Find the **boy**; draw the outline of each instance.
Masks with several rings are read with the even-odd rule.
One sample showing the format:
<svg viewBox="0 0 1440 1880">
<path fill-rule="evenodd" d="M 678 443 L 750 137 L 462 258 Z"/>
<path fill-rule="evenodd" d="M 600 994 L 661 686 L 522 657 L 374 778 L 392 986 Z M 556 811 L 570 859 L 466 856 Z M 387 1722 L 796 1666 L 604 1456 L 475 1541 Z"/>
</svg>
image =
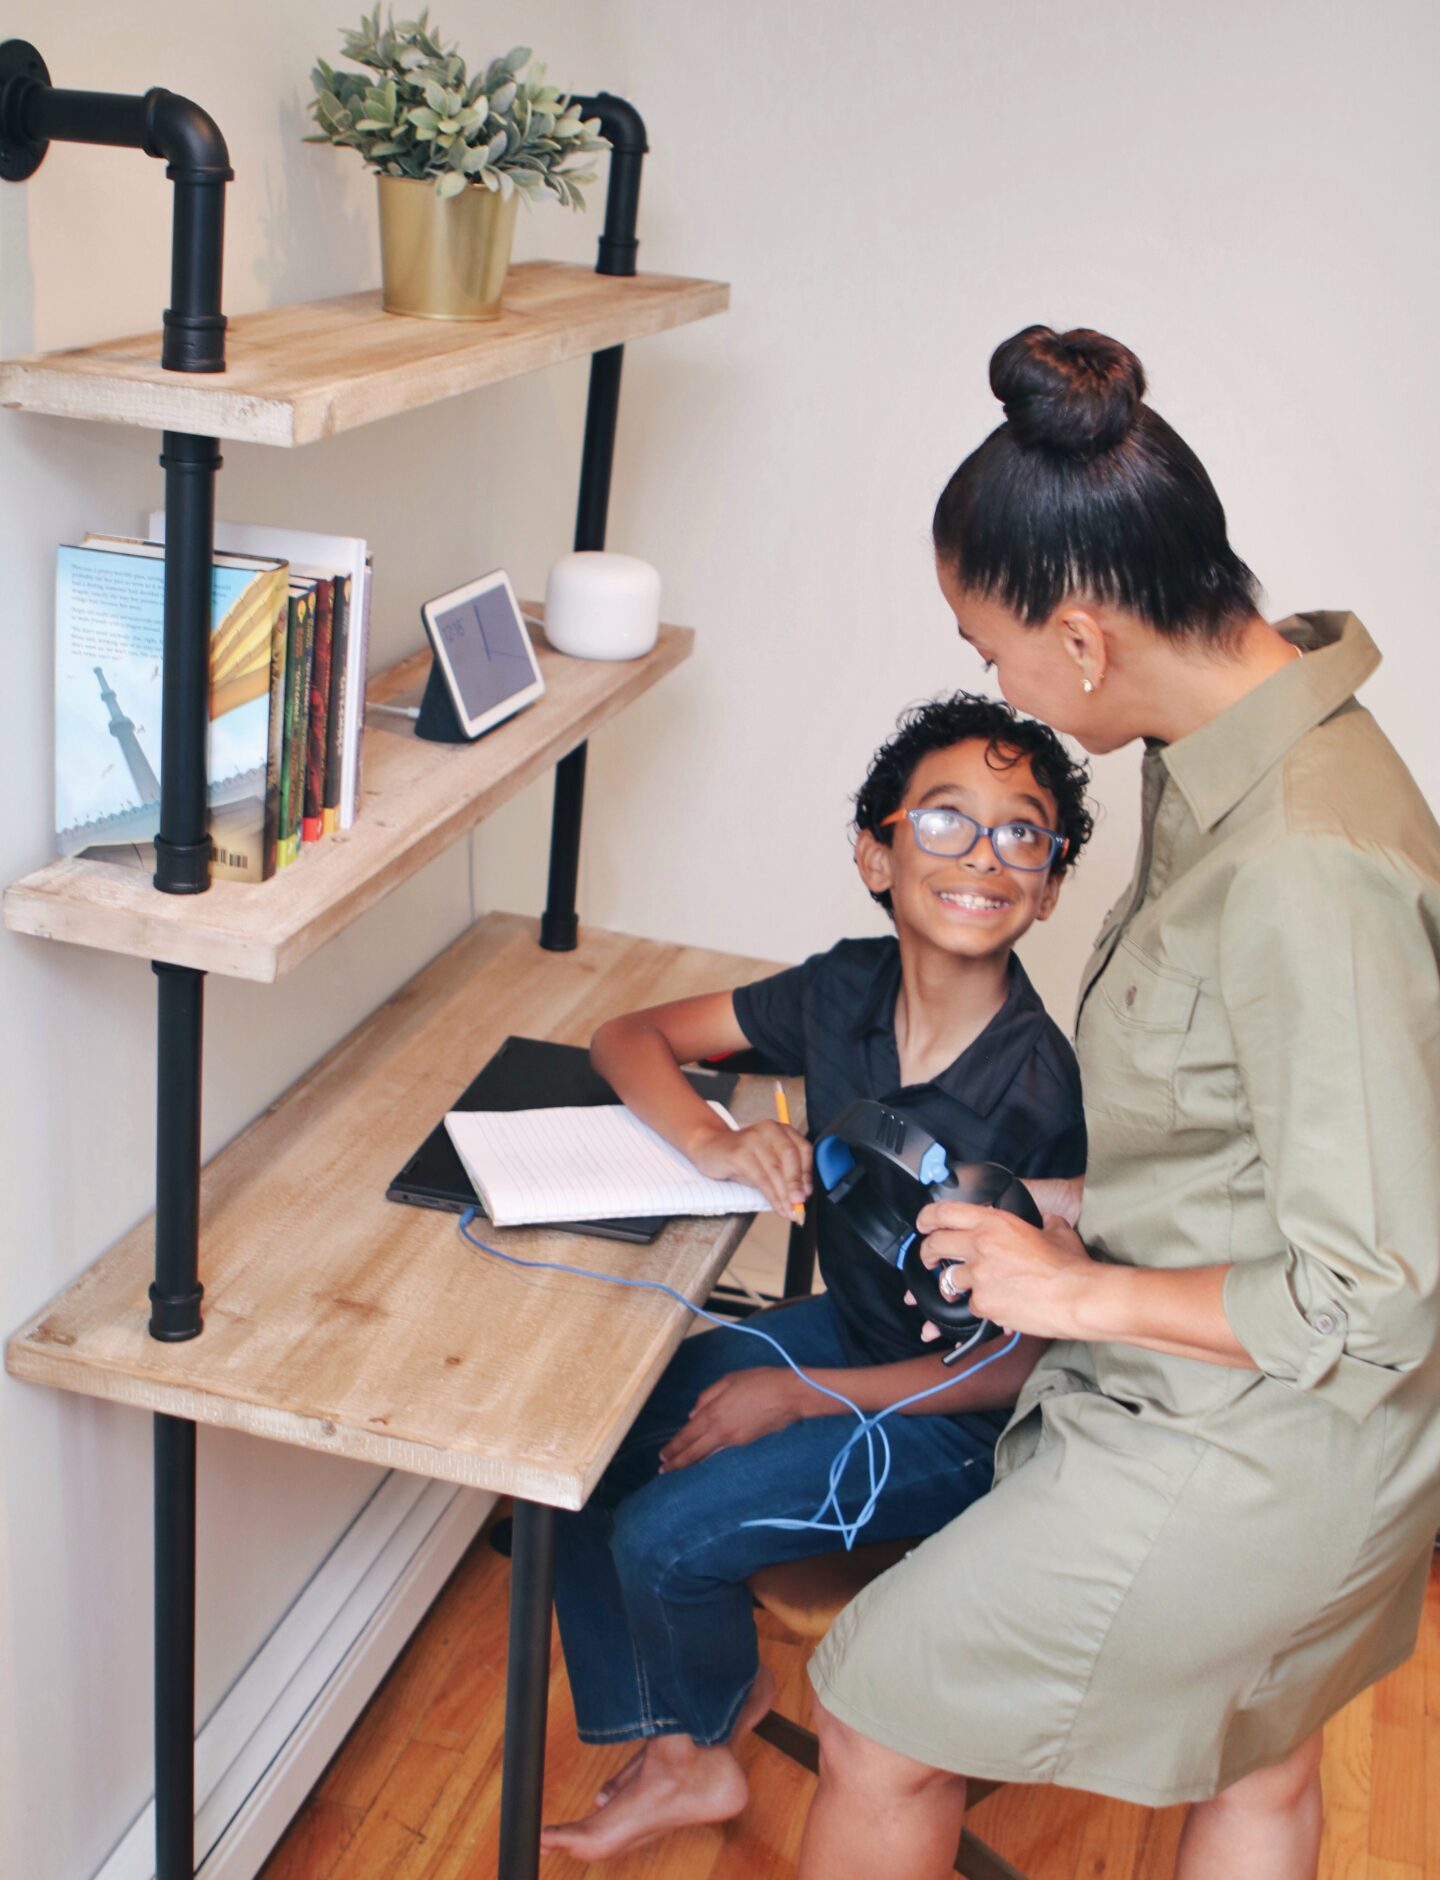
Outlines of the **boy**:
<svg viewBox="0 0 1440 1880">
<path fill-rule="evenodd" d="M 811 1141 L 779 1121 L 729 1131 L 683 1080 L 680 1064 L 752 1047 L 779 1073 L 803 1073 L 812 1137 L 852 1099 L 871 1096 L 907 1109 L 959 1160 L 997 1160 L 1030 1179 L 1083 1176 L 1086 1147 L 1077 1064 L 1012 952 L 1033 921 L 1047 919 L 1092 827 L 1082 799 L 1086 779 L 1051 731 L 995 701 L 961 694 L 912 710 L 877 754 L 857 798 L 855 860 L 865 886 L 895 921 L 895 937 L 849 941 L 760 982 L 611 1019 L 595 1033 L 591 1058 L 622 1099 L 709 1175 L 752 1183 L 785 1215 L 811 1195 Z M 608 1858 L 674 1827 L 731 1818 L 746 1804 L 746 1779 L 732 1748 L 768 1710 L 774 1680 L 759 1664 L 747 1577 L 764 1565 L 832 1550 L 834 1536 L 742 1523 L 813 1517 L 827 1493 L 829 1468 L 854 1419 L 791 1372 L 765 1342 L 727 1327 L 682 1343 L 585 1511 L 559 1517 L 556 1602 L 581 1739 L 599 1744 L 641 1737 L 642 1746 L 582 1821 L 545 1829 L 542 1846 L 586 1861 Z M 871 1413 L 949 1377 L 904 1298 L 904 1284 L 821 1200 L 819 1251 L 826 1292 L 765 1315 L 764 1328 L 818 1382 Z M 994 1446 L 1040 1345 L 1026 1338 L 1006 1357 L 888 1421 L 891 1473 L 863 1539 L 907 1538 L 936 1532 L 990 1486 Z M 854 1457 L 840 1491 L 850 1514 L 861 1497 L 862 1461 Z"/>
</svg>

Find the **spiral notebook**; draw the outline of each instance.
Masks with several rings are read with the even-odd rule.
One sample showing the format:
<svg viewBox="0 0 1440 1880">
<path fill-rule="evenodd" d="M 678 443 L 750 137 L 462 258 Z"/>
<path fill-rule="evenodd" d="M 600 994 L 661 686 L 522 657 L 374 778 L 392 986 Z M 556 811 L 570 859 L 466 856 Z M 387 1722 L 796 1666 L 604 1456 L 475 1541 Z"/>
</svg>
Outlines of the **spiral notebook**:
<svg viewBox="0 0 1440 1880">
<path fill-rule="evenodd" d="M 503 1112 L 455 1111 L 446 1115 L 445 1127 L 490 1220 L 497 1226 L 541 1225 L 590 1218 L 621 1219 L 634 1216 L 717 1215 L 770 1211 L 770 1202 L 758 1191 L 742 1183 L 714 1180 L 702 1174 L 687 1158 L 621 1104 Z M 738 1127 L 722 1104 L 709 1105 L 731 1129 Z"/>
</svg>

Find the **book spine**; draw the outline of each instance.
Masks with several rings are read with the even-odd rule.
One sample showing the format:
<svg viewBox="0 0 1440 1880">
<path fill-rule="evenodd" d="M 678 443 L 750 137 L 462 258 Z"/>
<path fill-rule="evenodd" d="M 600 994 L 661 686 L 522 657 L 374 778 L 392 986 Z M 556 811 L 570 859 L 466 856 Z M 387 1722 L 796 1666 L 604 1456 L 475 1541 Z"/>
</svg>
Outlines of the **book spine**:
<svg viewBox="0 0 1440 1880">
<path fill-rule="evenodd" d="M 342 796 L 343 757 L 349 659 L 353 636 L 351 626 L 351 577 L 337 574 L 333 585 L 330 688 L 329 695 L 323 810 L 323 833 L 332 834 L 339 828 Z"/>
<path fill-rule="evenodd" d="M 314 648 L 309 692 L 302 841 L 317 842 L 325 832 L 323 819 L 333 616 L 333 579 L 321 579 L 317 585 Z"/>
<path fill-rule="evenodd" d="M 316 618 L 318 610 L 319 586 L 318 581 L 306 596 L 303 657 L 298 690 L 294 734 L 295 744 L 292 781 L 292 837 L 297 857 L 302 840 L 306 773 L 308 762 L 308 735 L 309 705 L 313 668 Z"/>
<path fill-rule="evenodd" d="M 363 750 L 373 582 L 373 558 L 367 554 L 361 581 L 361 594 L 358 605 L 358 635 L 352 630 L 351 676 L 347 692 L 348 713 L 341 803 L 341 828 L 350 828 L 357 817 L 361 798 L 363 770 Z"/>
<path fill-rule="evenodd" d="M 269 717 L 262 845 L 262 879 L 270 879 L 279 868 L 280 807 L 286 672 L 289 638 L 288 594 L 282 590 L 275 598 L 271 630 L 269 686 Z"/>
<path fill-rule="evenodd" d="M 280 793 L 280 815 L 276 863 L 283 868 L 293 862 L 298 852 L 298 819 L 294 789 L 296 733 L 305 648 L 305 613 L 308 596 L 302 591 L 292 591 L 287 598 L 287 651 Z"/>
</svg>

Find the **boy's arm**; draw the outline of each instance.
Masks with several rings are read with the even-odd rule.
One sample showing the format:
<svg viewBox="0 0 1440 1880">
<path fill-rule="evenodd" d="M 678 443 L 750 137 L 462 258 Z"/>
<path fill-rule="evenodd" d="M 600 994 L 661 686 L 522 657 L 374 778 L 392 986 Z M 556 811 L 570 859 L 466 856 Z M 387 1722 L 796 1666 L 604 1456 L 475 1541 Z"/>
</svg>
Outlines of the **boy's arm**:
<svg viewBox="0 0 1440 1880">
<path fill-rule="evenodd" d="M 782 1215 L 803 1204 L 810 1191 L 811 1146 L 799 1131 L 768 1120 L 733 1132 L 692 1088 L 679 1068 L 685 1063 L 749 1048 L 750 1041 L 737 1020 L 732 993 L 724 991 L 672 1002 L 609 1020 L 596 1031 L 591 1046 L 591 1062 L 629 1108 L 712 1178 L 742 1181 L 762 1191 Z"/>
<path fill-rule="evenodd" d="M 983 1344 L 953 1368 L 944 1368 L 939 1357 L 925 1356 L 885 1365 L 809 1371 L 815 1382 L 839 1393 L 869 1415 L 949 1378 L 951 1387 L 899 1412 L 903 1415 L 952 1414 L 1010 1408 L 1048 1341 L 1023 1336 L 1014 1351 L 976 1371 L 972 1369 L 1009 1342 L 998 1337 Z M 815 1390 L 790 1370 L 766 1367 L 731 1372 L 701 1393 L 688 1421 L 661 1453 L 662 1468 L 671 1470 L 695 1464 L 722 1447 L 737 1447 L 808 1417 L 848 1415 L 843 1405 Z"/>
</svg>

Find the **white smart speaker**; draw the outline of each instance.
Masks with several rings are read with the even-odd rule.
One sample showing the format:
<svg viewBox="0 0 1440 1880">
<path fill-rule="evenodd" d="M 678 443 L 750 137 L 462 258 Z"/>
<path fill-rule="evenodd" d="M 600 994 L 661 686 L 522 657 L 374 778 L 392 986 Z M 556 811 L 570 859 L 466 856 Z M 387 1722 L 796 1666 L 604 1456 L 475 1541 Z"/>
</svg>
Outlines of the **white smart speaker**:
<svg viewBox="0 0 1440 1880">
<path fill-rule="evenodd" d="M 646 654 L 655 644 L 659 628 L 660 576 L 655 568 L 637 557 L 605 551 L 580 551 L 564 556 L 551 567 L 547 584 L 544 627 L 547 640 L 559 653 L 595 660 L 630 660 Z"/>
</svg>

